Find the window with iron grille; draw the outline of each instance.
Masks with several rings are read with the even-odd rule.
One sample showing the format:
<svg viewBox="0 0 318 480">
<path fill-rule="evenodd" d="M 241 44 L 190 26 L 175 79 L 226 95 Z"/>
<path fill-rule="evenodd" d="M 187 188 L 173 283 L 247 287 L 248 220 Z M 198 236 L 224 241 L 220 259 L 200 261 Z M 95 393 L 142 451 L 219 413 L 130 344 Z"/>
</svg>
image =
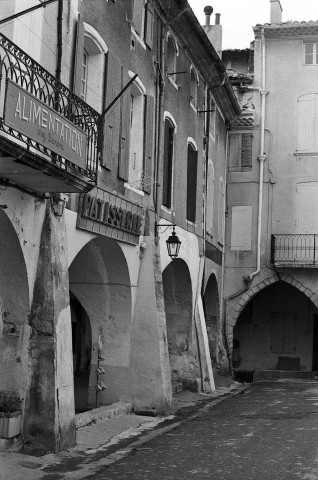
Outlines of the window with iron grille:
<svg viewBox="0 0 318 480">
<path fill-rule="evenodd" d="M 252 170 L 252 153 L 253 133 L 240 133 L 238 134 L 234 134 L 229 136 L 229 170 Z"/>
<path fill-rule="evenodd" d="M 188 154 L 187 177 L 187 220 L 195 224 L 196 216 L 196 201 L 197 179 L 197 165 L 198 153 L 195 149 L 192 144 L 188 143 Z"/>
<path fill-rule="evenodd" d="M 162 200 L 162 205 L 169 209 L 171 208 L 172 200 L 172 174 L 173 158 L 174 136 L 174 126 L 170 120 L 166 119 L 165 121 L 164 140 L 164 147 L 163 170 L 163 177 Z"/>
</svg>

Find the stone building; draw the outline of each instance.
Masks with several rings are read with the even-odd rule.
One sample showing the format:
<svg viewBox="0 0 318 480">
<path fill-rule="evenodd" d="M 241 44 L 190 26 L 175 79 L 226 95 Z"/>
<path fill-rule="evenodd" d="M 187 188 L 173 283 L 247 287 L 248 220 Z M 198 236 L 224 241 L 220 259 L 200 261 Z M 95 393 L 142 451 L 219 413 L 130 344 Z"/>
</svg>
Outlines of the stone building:
<svg viewBox="0 0 318 480">
<path fill-rule="evenodd" d="M 317 371 L 317 287 L 316 260 L 318 179 L 317 174 L 317 54 L 318 22 L 282 22 L 282 6 L 279 0 L 270 0 L 270 23 L 254 26 L 255 39 L 248 50 L 223 52 L 223 59 L 242 108 L 242 113 L 232 124 L 229 139 L 229 156 L 225 285 L 225 319 L 229 337 L 233 339 L 233 366 L 241 370 L 256 370 L 255 379 L 265 375 L 264 371 Z"/>
<path fill-rule="evenodd" d="M 3 75 L 0 87 L 0 212 L 2 227 L 0 255 L 1 277 L 0 286 L 1 390 L 18 392 L 23 399 L 21 432 L 33 445 L 56 451 L 67 448 L 75 443 L 74 417 L 77 412 L 123 400 L 133 401 L 135 407 L 155 408 L 161 415 L 173 411 L 173 385 L 210 392 L 214 389 L 212 363 L 218 363 L 225 355 L 221 318 L 223 279 L 226 153 L 229 123 L 240 109 L 222 62 L 186 1 L 148 1 L 50 0 L 39 6 L 37 1 L 7 1 L 1 16 L 8 20 L 0 26 L 0 59 Z M 174 260 L 168 255 L 166 241 L 172 238 L 172 226 L 181 243 L 178 257 Z M 21 16 L 16 15 L 21 9 L 39 7 Z"/>
</svg>

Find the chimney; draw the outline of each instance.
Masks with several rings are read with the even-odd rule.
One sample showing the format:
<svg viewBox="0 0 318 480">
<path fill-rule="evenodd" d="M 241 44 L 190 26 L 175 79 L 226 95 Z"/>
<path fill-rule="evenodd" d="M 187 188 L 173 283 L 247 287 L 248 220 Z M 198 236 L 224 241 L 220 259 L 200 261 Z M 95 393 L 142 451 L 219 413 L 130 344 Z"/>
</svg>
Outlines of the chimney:
<svg viewBox="0 0 318 480">
<path fill-rule="evenodd" d="M 203 9 L 206 17 L 205 20 L 205 25 L 202 26 L 206 34 L 216 51 L 220 58 L 222 58 L 222 27 L 220 24 L 220 14 L 218 13 L 215 14 L 215 25 L 210 25 L 210 19 L 213 9 L 211 6 L 207 6 Z"/>
<path fill-rule="evenodd" d="M 270 14 L 270 23 L 281 23 L 282 21 L 282 13 L 283 11 L 281 5 L 280 0 L 270 0 L 270 7 L 271 5 Z"/>
</svg>

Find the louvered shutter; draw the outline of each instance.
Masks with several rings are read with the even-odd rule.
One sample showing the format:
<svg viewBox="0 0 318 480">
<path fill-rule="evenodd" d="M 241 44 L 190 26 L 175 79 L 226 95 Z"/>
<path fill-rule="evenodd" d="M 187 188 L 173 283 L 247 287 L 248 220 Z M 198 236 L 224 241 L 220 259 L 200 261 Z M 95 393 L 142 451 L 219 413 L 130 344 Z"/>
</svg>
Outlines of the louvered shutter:
<svg viewBox="0 0 318 480">
<path fill-rule="evenodd" d="M 253 135 L 251 134 L 242 134 L 241 145 L 241 167 L 252 167 L 252 143 Z"/>
<path fill-rule="evenodd" d="M 188 156 L 187 179 L 187 220 L 195 223 L 196 215 L 196 198 L 197 176 L 197 164 L 198 152 L 194 150 L 192 146 L 188 144 Z"/>
<path fill-rule="evenodd" d="M 118 161 L 119 145 L 120 115 L 120 100 L 104 115 L 104 126 L 103 130 L 104 138 L 103 144 L 102 165 L 111 170 L 115 164 L 116 167 Z M 108 51 L 107 58 L 107 77 L 106 90 L 105 109 L 109 105 L 120 92 L 121 84 L 121 68 L 116 58 Z"/>
<path fill-rule="evenodd" d="M 144 188 L 143 188 L 146 193 L 151 193 L 153 174 L 152 175 L 153 163 L 153 123 L 154 107 L 154 98 L 150 96 L 145 96 L 145 137 L 144 160 L 144 168 L 143 166 L 144 174 Z"/>
<path fill-rule="evenodd" d="M 76 37 L 76 43 L 74 59 L 73 72 L 73 78 L 72 89 L 75 94 L 79 96 L 81 95 L 81 91 L 82 69 L 83 65 L 84 43 L 84 25 L 81 19 L 80 14 L 78 17 Z"/>
<path fill-rule="evenodd" d="M 241 135 L 230 135 L 229 138 L 229 168 L 232 169 L 238 169 L 240 165 L 239 161 L 241 150 Z"/>
<path fill-rule="evenodd" d="M 305 152 L 318 152 L 318 94 L 308 94 L 310 95 L 305 95 L 299 98 L 298 130 L 298 150 Z"/>
<path fill-rule="evenodd" d="M 162 195 L 162 205 L 170 209 L 171 205 L 171 194 L 172 168 L 173 146 L 173 138 L 174 130 L 169 121 L 167 119 L 165 122 L 164 137 L 164 145 L 163 168 Z"/>
<path fill-rule="evenodd" d="M 232 209 L 231 236 L 231 250 L 235 250 L 250 251 L 252 247 L 252 206 L 250 205 L 248 206 L 233 206 Z"/>
<path fill-rule="evenodd" d="M 148 47 L 151 48 L 153 47 L 153 30 L 154 14 L 154 10 L 152 6 L 148 1 L 146 8 L 145 25 L 145 42 Z"/>
<path fill-rule="evenodd" d="M 131 87 L 129 87 L 124 93 L 121 97 L 120 104 L 120 124 L 119 147 L 119 156 L 118 173 L 118 177 L 123 180 L 128 181 L 129 163 L 129 150 L 130 140 L 131 118 Z M 121 90 L 128 83 L 130 79 L 127 73 L 122 66 L 121 73 Z"/>
</svg>

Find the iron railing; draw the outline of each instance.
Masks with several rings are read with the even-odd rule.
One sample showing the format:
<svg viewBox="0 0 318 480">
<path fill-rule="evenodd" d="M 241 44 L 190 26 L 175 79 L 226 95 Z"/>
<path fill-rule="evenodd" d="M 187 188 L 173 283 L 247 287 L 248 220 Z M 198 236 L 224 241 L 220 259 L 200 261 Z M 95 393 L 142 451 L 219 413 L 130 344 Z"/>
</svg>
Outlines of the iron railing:
<svg viewBox="0 0 318 480">
<path fill-rule="evenodd" d="M 96 184 L 98 161 L 98 138 L 101 119 L 100 114 L 72 92 L 57 79 L 4 35 L 0 33 L 0 130 L 26 145 L 27 150 L 40 152 L 44 158 L 70 173 L 83 175 Z M 87 145 L 86 168 L 77 165 L 57 154 L 34 140 L 4 124 L 4 100 L 6 84 L 9 79 L 29 93 L 67 119 L 87 135 Z"/>
<path fill-rule="evenodd" d="M 318 234 L 273 234 L 271 237 L 271 262 L 274 264 L 287 264 L 292 265 L 318 265 Z"/>
</svg>

